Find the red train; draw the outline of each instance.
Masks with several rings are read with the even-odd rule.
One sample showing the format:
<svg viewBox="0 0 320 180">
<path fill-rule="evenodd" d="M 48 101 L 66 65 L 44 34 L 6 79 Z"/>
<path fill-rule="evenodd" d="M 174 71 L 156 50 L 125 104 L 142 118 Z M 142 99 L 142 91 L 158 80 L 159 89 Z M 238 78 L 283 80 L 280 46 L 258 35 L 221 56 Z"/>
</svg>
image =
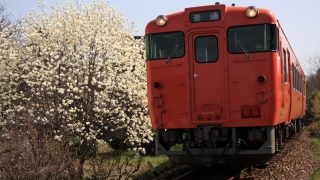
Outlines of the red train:
<svg viewBox="0 0 320 180">
<path fill-rule="evenodd" d="M 286 139 L 301 129 L 306 107 L 306 79 L 303 71 L 297 59 L 279 22 L 270 10 L 258 8 L 253 6 L 245 7 L 239 7 L 233 4 L 229 6 L 217 3 L 213 5 L 187 8 L 183 11 L 164 16 L 160 15 L 146 26 L 145 35 L 146 46 L 148 101 L 152 126 L 156 131 L 156 154 L 168 155 L 173 162 L 189 159 L 199 162 L 209 161 L 214 164 L 219 163 L 225 163 L 238 158 L 259 155 L 266 157 L 281 149 Z M 260 162 L 264 158 L 251 158 Z"/>
</svg>

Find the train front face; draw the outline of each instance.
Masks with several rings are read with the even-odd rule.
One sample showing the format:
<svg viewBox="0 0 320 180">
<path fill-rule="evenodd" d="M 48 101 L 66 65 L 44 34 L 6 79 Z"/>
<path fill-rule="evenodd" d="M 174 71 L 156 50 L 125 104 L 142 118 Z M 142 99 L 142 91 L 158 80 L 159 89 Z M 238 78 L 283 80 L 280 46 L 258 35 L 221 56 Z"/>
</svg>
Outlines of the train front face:
<svg viewBox="0 0 320 180">
<path fill-rule="evenodd" d="M 277 50 L 278 40 L 276 20 L 270 11 L 262 9 L 258 11 L 255 7 L 239 7 L 216 4 L 217 5 L 188 8 L 181 12 L 165 16 L 158 16 L 156 20 L 150 22 L 146 28 L 147 79 L 149 110 L 153 128 L 157 130 L 156 145 L 156 153 L 172 156 L 189 155 L 219 155 L 224 154 L 233 156 L 239 154 L 271 154 L 275 153 L 274 127 L 276 123 L 274 118 L 277 108 L 277 86 L 279 75 L 273 75 L 280 72 L 277 68 L 278 59 Z"/>
</svg>

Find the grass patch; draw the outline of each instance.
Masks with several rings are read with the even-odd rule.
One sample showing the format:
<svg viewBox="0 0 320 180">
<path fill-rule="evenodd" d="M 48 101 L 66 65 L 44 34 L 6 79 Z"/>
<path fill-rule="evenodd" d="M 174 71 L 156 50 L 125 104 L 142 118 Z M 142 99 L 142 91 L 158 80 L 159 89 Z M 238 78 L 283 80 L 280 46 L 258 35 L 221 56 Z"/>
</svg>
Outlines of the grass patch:
<svg viewBox="0 0 320 180">
<path fill-rule="evenodd" d="M 99 146 L 97 156 L 93 159 L 88 159 L 88 160 L 85 167 L 86 172 L 85 175 L 85 179 L 91 179 L 92 177 L 92 173 L 93 173 L 91 164 L 96 160 L 97 160 L 101 159 L 103 164 L 108 166 L 115 156 L 113 154 L 115 152 L 119 159 L 119 164 L 113 164 L 113 166 L 118 165 L 116 166 L 120 166 L 127 163 L 132 164 L 132 167 L 136 167 L 139 163 L 140 164 L 138 172 L 137 172 L 133 175 L 135 179 L 144 180 L 146 180 L 154 177 L 152 171 L 149 167 L 147 163 L 148 162 L 150 162 L 157 172 L 159 173 L 165 169 L 170 166 L 169 163 L 169 159 L 168 157 L 163 155 L 159 156 L 148 156 L 140 155 L 138 152 L 122 150 L 115 150 L 110 147 L 110 145 L 106 144 L 99 144 Z"/>
<path fill-rule="evenodd" d="M 183 144 L 176 144 L 170 148 L 170 151 L 183 151 Z"/>
<path fill-rule="evenodd" d="M 319 156 L 320 154 L 320 139 L 318 138 L 312 138 L 313 147 L 315 151 L 315 153 L 316 151 Z"/>
<path fill-rule="evenodd" d="M 314 150 L 317 154 L 319 157 L 320 155 L 320 139 L 318 138 L 312 138 L 312 146 Z M 319 167 L 315 170 L 314 171 L 311 178 L 313 180 L 319 180 L 320 178 L 320 167 Z"/>
<path fill-rule="evenodd" d="M 144 165 L 147 165 L 147 162 L 150 161 L 153 166 L 156 170 L 158 172 L 162 171 L 163 170 L 169 166 L 169 160 L 167 156 L 163 155 L 159 156 L 147 156 L 142 159 L 144 159 L 143 162 Z"/>
<path fill-rule="evenodd" d="M 135 179 L 143 180 L 152 179 L 153 177 L 153 173 L 151 169 L 149 167 L 147 163 L 149 160 L 152 165 L 157 173 L 159 173 L 164 170 L 168 167 L 170 166 L 169 163 L 169 159 L 167 156 L 163 155 L 158 155 L 160 156 L 146 156 L 142 157 L 142 160 L 141 165 L 139 171 L 135 176 Z"/>
</svg>

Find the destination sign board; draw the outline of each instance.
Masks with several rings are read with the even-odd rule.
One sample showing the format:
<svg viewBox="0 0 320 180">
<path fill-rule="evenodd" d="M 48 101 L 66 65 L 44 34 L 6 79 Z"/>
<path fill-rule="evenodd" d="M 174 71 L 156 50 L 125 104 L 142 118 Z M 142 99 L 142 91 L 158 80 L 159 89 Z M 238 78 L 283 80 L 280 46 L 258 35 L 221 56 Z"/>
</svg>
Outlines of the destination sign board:
<svg viewBox="0 0 320 180">
<path fill-rule="evenodd" d="M 216 21 L 220 20 L 221 16 L 221 14 L 219 10 L 210 10 L 212 11 L 208 11 L 194 12 L 190 13 L 190 22 L 192 23 L 203 22 L 212 21 Z"/>
</svg>

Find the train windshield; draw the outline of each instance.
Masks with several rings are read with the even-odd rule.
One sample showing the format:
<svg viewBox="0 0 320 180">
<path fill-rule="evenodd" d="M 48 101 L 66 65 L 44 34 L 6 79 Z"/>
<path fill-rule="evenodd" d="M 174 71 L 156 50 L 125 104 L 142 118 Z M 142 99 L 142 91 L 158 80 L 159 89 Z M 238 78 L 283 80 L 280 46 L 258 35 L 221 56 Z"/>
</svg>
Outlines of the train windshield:
<svg viewBox="0 0 320 180">
<path fill-rule="evenodd" d="M 247 54 L 253 52 L 276 51 L 278 42 L 277 37 L 277 28 L 275 24 L 263 24 L 261 25 L 241 26 L 233 27 L 229 28 L 228 33 L 228 48 L 230 53 L 245 53 Z"/>
<path fill-rule="evenodd" d="M 150 34 L 149 34 L 145 36 L 146 44 L 146 57 L 148 60 L 151 59 L 169 59 L 178 57 L 182 57 L 185 54 L 184 49 L 184 34 L 181 32 L 169 32 L 171 33 Z"/>
</svg>

